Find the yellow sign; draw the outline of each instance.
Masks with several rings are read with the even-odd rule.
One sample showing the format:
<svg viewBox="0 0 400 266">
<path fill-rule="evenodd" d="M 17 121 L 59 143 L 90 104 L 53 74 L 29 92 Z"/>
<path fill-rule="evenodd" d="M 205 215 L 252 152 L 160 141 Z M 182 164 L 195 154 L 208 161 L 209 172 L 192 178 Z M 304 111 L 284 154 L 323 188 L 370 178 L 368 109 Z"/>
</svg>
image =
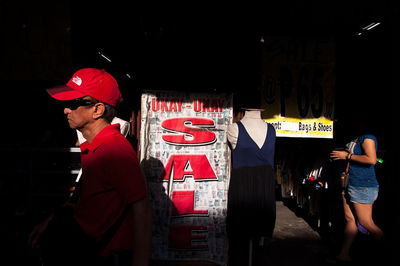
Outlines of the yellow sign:
<svg viewBox="0 0 400 266">
<path fill-rule="evenodd" d="M 296 137 L 319 138 L 333 138 L 333 121 L 322 117 L 318 119 L 304 119 L 283 117 L 279 116 L 270 119 L 266 119 L 267 122 L 272 124 L 275 127 L 277 136 L 290 137 Z"/>
<path fill-rule="evenodd" d="M 335 83 L 334 62 L 335 64 L 334 43 L 329 39 L 296 39 L 279 37 L 281 38 L 264 38 L 263 47 L 262 78 L 262 106 L 265 110 L 262 115 L 265 120 L 275 126 L 277 136 L 292 137 L 333 138 L 334 87 Z"/>
</svg>

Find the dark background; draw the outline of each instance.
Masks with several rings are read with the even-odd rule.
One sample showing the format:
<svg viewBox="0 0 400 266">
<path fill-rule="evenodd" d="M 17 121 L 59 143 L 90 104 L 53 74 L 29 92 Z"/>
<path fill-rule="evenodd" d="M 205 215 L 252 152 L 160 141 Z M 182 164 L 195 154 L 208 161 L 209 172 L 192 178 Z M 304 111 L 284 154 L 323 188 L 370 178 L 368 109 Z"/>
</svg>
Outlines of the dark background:
<svg viewBox="0 0 400 266">
<path fill-rule="evenodd" d="M 64 1 L 0 1 L 1 56 L 0 75 L 3 99 L 2 109 L 6 107 L 6 123 L 24 127 L 7 138 L 6 144 L 23 143 L 35 145 L 50 125 L 55 132 L 60 127 L 57 112 L 62 114 L 62 110 L 51 108 L 52 102 L 44 92 L 45 88 L 65 83 L 77 69 L 84 67 L 104 68 L 118 78 L 127 106 L 137 106 L 137 99 L 143 89 L 159 89 L 203 91 L 231 91 L 237 93 L 256 90 L 260 83 L 260 36 L 284 36 L 308 38 L 328 37 L 334 39 L 336 47 L 336 132 L 340 135 L 341 127 L 348 128 L 356 111 L 368 120 L 368 125 L 381 134 L 391 127 L 390 118 L 391 113 L 392 73 L 393 69 L 395 18 L 399 7 L 388 1 L 293 1 L 267 1 L 261 6 L 241 3 L 221 5 L 202 3 L 186 5 L 158 4 L 149 2 L 145 5 L 119 1 L 99 3 L 94 1 Z M 377 28 L 357 36 L 363 26 L 375 21 L 382 23 Z M 100 51 L 112 60 L 111 64 L 99 55 Z M 56 144 L 64 146 L 66 136 Z M 22 114 L 29 110 L 29 118 Z M 63 129 L 57 136 L 65 134 Z"/>
<path fill-rule="evenodd" d="M 397 120 L 397 99 L 394 93 L 395 66 L 398 61 L 397 20 L 399 9 L 395 1 L 358 0 L 354 1 L 287 0 L 267 1 L 259 5 L 242 2 L 219 5 L 202 1 L 189 4 L 161 4 L 154 2 L 139 3 L 124 1 L 49 1 L 1 0 L 0 8 L 0 77 L 2 125 L 0 145 L 3 154 L 0 181 L 2 219 L 0 232 L 6 240 L 0 247 L 11 256 L 25 252 L 22 242 L 31 228 L 56 202 L 45 210 L 41 207 L 49 204 L 49 197 L 31 202 L 38 191 L 47 196 L 51 194 L 51 185 L 63 186 L 50 177 L 38 183 L 33 171 L 40 174 L 41 169 L 62 169 L 70 158 L 52 163 L 52 155 L 39 155 L 35 149 L 72 147 L 77 138 L 65 121 L 62 108 L 46 94 L 45 88 L 66 83 L 75 71 L 84 67 L 104 68 L 116 77 L 125 99 L 125 108 L 119 117 L 129 119 L 129 111 L 139 109 L 138 98 L 142 89 L 182 90 L 211 92 L 226 91 L 253 96 L 260 85 L 260 36 L 286 36 L 307 38 L 332 37 L 336 44 L 335 133 L 333 140 L 298 139 L 278 139 L 277 148 L 292 149 L 294 158 L 304 156 L 305 152 L 310 160 L 327 155 L 332 147 L 342 147 L 361 125 L 378 137 L 379 149 L 385 160 L 384 181 L 385 200 L 381 204 L 382 222 L 395 238 L 399 236 L 399 214 L 397 190 L 399 186 L 398 175 L 394 171 L 396 139 L 394 134 Z M 360 28 L 372 22 L 382 22 L 376 28 L 359 36 Z M 111 63 L 100 56 L 99 51 L 110 58 Z"/>
</svg>

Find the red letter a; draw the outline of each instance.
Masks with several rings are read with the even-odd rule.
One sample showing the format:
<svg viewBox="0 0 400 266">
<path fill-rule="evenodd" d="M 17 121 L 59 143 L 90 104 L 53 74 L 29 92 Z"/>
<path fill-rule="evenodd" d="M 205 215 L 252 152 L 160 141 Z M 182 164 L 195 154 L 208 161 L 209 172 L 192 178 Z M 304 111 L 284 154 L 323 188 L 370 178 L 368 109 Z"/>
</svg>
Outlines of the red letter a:
<svg viewBox="0 0 400 266">
<path fill-rule="evenodd" d="M 167 164 L 165 167 L 165 175 L 161 178 L 164 180 L 168 180 L 172 172 L 171 178 L 175 181 L 184 181 L 186 177 L 193 177 L 196 181 L 213 180 L 218 180 L 205 154 L 199 155 L 184 155 L 174 155 L 170 156 Z"/>
</svg>

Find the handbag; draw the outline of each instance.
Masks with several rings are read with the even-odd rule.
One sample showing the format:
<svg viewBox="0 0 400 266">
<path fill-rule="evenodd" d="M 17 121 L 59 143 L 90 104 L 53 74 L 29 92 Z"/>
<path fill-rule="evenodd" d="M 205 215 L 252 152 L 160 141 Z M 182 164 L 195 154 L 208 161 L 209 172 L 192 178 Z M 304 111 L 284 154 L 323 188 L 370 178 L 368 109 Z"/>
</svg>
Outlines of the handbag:
<svg viewBox="0 0 400 266">
<path fill-rule="evenodd" d="M 346 170 L 346 172 L 342 172 L 340 177 L 341 181 L 341 185 L 343 191 L 344 190 L 347 188 L 348 182 L 349 174 Z"/>
<path fill-rule="evenodd" d="M 340 177 L 341 181 L 342 193 L 344 192 L 348 185 L 349 176 L 349 172 L 350 160 L 349 158 L 346 167 L 345 172 L 342 172 Z M 352 142 L 352 145 L 349 150 L 349 154 L 351 158 L 352 152 L 352 151 L 354 147 L 358 140 L 358 137 L 353 144 Z"/>
</svg>

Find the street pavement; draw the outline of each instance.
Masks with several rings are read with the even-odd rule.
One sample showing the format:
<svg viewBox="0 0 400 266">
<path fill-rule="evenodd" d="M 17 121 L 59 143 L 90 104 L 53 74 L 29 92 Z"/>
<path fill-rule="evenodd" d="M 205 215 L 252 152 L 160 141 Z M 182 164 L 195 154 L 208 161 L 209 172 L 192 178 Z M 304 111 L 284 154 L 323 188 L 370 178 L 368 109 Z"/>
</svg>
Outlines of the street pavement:
<svg viewBox="0 0 400 266">
<path fill-rule="evenodd" d="M 289 209 L 282 201 L 276 201 L 276 223 L 272 239 L 265 239 L 262 247 L 257 243 L 253 243 L 253 265 L 268 265 L 272 266 L 284 265 L 299 266 L 306 265 L 310 266 L 317 265 L 324 265 L 325 259 L 329 254 L 329 248 L 327 244 L 323 242 L 319 234 L 314 230 L 310 226 L 303 218 L 296 216 L 294 212 Z"/>
<path fill-rule="evenodd" d="M 276 223 L 273 235 L 271 239 L 265 239 L 262 246 L 255 242 L 253 243 L 252 262 L 252 266 L 319 266 L 334 265 L 326 262 L 326 259 L 334 253 L 334 247 L 338 248 L 338 243 L 332 243 L 332 240 L 322 239 L 320 235 L 305 221 L 303 217 L 297 215 L 287 206 L 281 201 L 276 201 Z M 353 251 L 355 262 L 351 263 L 336 265 L 346 265 L 350 266 L 355 265 L 395 265 L 392 258 L 395 258 L 394 254 L 389 256 L 385 250 L 379 249 L 372 239 L 366 235 L 359 234 L 356 240 Z M 40 265 L 40 263 L 32 253 L 27 257 L 17 255 L 25 254 L 26 248 L 21 248 L 18 253 L 12 256 L 3 256 L 3 260 L 0 260 L 0 265 Z M 152 263 L 151 266 L 215 266 L 215 264 L 208 262 L 172 262 Z M 6 259 L 11 257 L 11 262 Z M 393 246 L 387 249 L 394 249 Z"/>
<path fill-rule="evenodd" d="M 276 201 L 276 224 L 272 239 L 265 240 L 263 247 L 257 243 L 253 243 L 253 247 L 252 266 L 302 266 L 349 265 L 394 265 L 385 252 L 386 251 L 379 250 L 370 237 L 360 234 L 357 238 L 353 250 L 355 261 L 351 263 L 339 263 L 333 264 L 327 262 L 327 258 L 332 257 L 333 251 L 333 242 L 323 240 L 317 232 L 311 228 L 309 224 L 301 217 L 299 217 L 281 201 Z"/>
</svg>

